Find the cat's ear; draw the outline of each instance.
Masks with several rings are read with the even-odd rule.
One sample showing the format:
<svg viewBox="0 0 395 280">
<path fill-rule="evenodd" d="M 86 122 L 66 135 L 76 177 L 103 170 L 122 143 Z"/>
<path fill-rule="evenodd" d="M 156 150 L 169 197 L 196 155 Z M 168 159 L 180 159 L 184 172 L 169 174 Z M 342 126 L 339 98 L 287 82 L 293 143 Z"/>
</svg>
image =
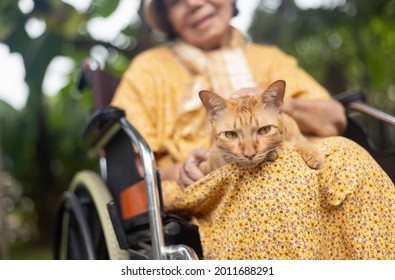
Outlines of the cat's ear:
<svg viewBox="0 0 395 280">
<path fill-rule="evenodd" d="M 262 97 L 262 102 L 268 107 L 273 107 L 282 111 L 285 92 L 286 84 L 284 80 L 279 80 L 274 82 L 263 92 Z"/>
<path fill-rule="evenodd" d="M 226 100 L 220 96 L 212 92 L 205 90 L 199 92 L 199 96 L 201 100 L 203 105 L 208 113 L 209 117 L 211 121 L 214 121 L 218 116 L 226 107 Z"/>
</svg>

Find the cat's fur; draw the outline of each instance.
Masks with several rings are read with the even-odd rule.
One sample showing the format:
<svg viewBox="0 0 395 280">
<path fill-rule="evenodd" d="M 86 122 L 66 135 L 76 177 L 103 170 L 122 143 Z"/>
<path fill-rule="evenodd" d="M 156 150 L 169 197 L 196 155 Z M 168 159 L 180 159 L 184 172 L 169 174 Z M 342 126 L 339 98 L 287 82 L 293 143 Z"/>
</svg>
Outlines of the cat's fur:
<svg viewBox="0 0 395 280">
<path fill-rule="evenodd" d="M 280 147 L 283 143 L 295 146 L 309 167 L 315 169 L 323 168 L 325 161 L 325 157 L 323 153 L 309 142 L 301 133 L 295 121 L 288 115 L 282 112 L 283 102 L 285 91 L 285 82 L 280 80 L 273 83 L 265 90 L 257 88 L 245 88 L 240 91 L 251 91 L 256 94 L 252 96 L 242 96 L 236 99 L 225 99 L 216 94 L 209 91 L 201 91 L 199 95 L 202 102 L 207 111 L 213 130 L 213 143 L 208 160 L 198 164 L 202 171 L 206 174 L 228 163 L 235 163 L 244 167 L 254 167 L 264 161 L 274 161 L 278 156 Z M 262 94 L 256 95 L 257 91 Z"/>
</svg>

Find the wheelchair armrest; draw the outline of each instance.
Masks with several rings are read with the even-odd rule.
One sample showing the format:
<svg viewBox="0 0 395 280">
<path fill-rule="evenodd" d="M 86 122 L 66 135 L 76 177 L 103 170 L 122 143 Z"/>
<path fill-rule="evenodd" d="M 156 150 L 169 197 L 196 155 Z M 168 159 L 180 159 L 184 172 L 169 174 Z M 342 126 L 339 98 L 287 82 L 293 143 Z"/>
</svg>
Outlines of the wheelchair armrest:
<svg viewBox="0 0 395 280">
<path fill-rule="evenodd" d="M 364 92 L 355 90 L 357 91 L 352 91 L 344 92 L 334 96 L 335 99 L 342 103 L 346 110 L 351 111 L 356 111 L 370 116 L 376 119 L 395 127 L 395 117 L 392 116 L 371 106 L 366 103 L 366 97 Z"/>
<path fill-rule="evenodd" d="M 125 117 L 125 112 L 117 107 L 106 107 L 102 109 L 93 113 L 88 122 L 87 125 L 83 131 L 81 139 L 83 146 L 89 149 L 95 146 L 103 137 L 107 133 L 110 128 L 112 128 L 115 123 L 119 122 L 120 119 Z"/>
<path fill-rule="evenodd" d="M 365 103 L 366 101 L 366 97 L 365 93 L 361 91 L 356 90 L 354 91 L 348 91 L 335 95 L 334 98 L 338 101 L 343 104 L 343 106 L 347 107 L 347 105 L 353 102 L 361 102 Z"/>
</svg>

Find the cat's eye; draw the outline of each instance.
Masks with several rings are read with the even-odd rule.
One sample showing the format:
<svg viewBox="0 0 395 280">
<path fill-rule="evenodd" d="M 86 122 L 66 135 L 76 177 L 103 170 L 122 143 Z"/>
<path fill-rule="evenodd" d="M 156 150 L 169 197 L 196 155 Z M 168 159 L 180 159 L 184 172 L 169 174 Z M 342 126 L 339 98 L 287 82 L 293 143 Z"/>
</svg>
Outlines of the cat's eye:
<svg viewBox="0 0 395 280">
<path fill-rule="evenodd" d="M 258 132 L 259 135 L 265 135 L 270 132 L 271 128 L 271 127 L 269 124 L 268 126 L 264 126 L 259 129 Z"/>
<path fill-rule="evenodd" d="M 237 133 L 234 131 L 228 131 L 224 132 L 225 137 L 229 139 L 236 139 L 237 137 Z"/>
</svg>

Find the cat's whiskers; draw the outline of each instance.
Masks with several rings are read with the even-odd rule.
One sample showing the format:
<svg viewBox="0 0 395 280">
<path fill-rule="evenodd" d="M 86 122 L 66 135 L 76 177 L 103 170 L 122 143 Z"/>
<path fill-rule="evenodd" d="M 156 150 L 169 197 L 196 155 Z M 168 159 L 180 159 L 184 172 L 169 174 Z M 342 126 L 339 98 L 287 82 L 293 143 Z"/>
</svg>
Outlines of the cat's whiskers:
<svg viewBox="0 0 395 280">
<path fill-rule="evenodd" d="M 234 163 L 236 160 L 235 156 L 230 152 L 224 152 L 223 157 L 224 161 L 228 164 Z"/>
</svg>

